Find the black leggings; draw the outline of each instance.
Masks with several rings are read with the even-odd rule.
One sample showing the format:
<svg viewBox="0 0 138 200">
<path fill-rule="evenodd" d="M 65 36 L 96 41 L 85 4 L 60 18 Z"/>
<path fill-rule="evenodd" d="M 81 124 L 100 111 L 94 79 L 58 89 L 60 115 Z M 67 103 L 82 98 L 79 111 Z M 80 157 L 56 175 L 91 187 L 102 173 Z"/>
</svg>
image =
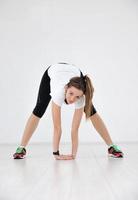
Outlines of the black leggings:
<svg viewBox="0 0 138 200">
<path fill-rule="evenodd" d="M 38 117 L 41 118 L 44 114 L 49 103 L 51 99 L 50 92 L 50 77 L 48 76 L 48 72 L 49 66 L 46 71 L 45 71 L 43 75 L 40 83 L 38 95 L 36 105 L 33 111 L 33 114 Z M 91 116 L 95 114 L 96 112 L 96 110 L 94 106 L 92 104 Z"/>
</svg>

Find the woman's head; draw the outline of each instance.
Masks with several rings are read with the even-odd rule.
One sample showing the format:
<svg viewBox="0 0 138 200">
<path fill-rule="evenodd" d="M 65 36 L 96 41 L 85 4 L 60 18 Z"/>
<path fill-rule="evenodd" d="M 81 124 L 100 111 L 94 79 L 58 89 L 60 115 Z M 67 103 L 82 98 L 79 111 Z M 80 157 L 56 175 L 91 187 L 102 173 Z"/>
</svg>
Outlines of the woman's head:
<svg viewBox="0 0 138 200">
<path fill-rule="evenodd" d="M 86 75 L 84 76 L 78 77 L 74 77 L 70 79 L 69 83 L 66 85 L 66 89 L 65 100 L 67 104 L 70 104 L 75 102 L 84 95 L 85 95 L 85 104 L 84 111 L 87 119 L 89 118 L 91 114 L 92 104 L 92 100 L 94 89 L 91 82 L 90 78 Z"/>
<path fill-rule="evenodd" d="M 73 86 L 68 87 L 67 85 L 66 89 L 66 93 L 65 98 L 67 104 L 71 104 L 75 102 L 81 97 L 83 96 L 83 91 Z"/>
</svg>

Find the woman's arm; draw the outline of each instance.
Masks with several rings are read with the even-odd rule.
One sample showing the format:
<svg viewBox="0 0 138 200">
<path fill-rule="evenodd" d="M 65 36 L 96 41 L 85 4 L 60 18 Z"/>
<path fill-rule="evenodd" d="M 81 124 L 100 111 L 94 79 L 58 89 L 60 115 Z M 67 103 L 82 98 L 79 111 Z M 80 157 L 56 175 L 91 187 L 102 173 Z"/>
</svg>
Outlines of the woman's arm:
<svg viewBox="0 0 138 200">
<path fill-rule="evenodd" d="M 55 153 L 58 149 L 59 151 L 59 144 L 61 136 L 62 131 L 61 126 L 61 107 L 56 104 L 52 101 L 52 111 L 53 127 L 54 131 L 53 136 L 53 150 Z"/>
<path fill-rule="evenodd" d="M 74 113 L 72 124 L 71 134 L 72 144 L 72 155 L 74 159 L 75 159 L 78 147 L 78 131 L 82 117 L 84 110 L 84 108 L 79 108 L 81 109 L 76 109 Z"/>
<path fill-rule="evenodd" d="M 59 145 L 61 137 L 62 130 L 61 125 L 61 107 L 56 104 L 52 101 L 52 116 L 54 129 L 53 140 L 53 152 L 57 152 L 58 149 L 59 151 Z M 58 160 L 68 160 L 72 159 L 72 156 L 68 155 L 54 155 L 54 157 Z"/>
</svg>

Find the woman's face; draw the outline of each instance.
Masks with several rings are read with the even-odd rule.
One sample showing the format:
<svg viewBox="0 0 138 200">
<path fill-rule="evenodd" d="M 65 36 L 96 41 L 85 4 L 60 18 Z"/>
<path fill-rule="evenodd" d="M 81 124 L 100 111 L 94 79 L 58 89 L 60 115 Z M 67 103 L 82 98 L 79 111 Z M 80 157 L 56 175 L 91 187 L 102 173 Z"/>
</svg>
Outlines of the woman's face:
<svg viewBox="0 0 138 200">
<path fill-rule="evenodd" d="M 67 103 L 70 104 L 74 103 L 75 102 L 81 97 L 83 96 L 83 94 L 82 90 L 80 90 L 72 86 L 68 88 L 66 86 L 65 93 L 65 98 Z"/>
</svg>

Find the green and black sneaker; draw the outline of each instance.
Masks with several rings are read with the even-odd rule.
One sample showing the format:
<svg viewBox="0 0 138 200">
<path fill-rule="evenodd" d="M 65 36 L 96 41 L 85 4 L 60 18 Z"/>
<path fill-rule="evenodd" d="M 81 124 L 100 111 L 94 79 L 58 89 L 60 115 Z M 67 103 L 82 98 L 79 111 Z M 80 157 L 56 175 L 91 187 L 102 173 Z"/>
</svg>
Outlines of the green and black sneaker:
<svg viewBox="0 0 138 200">
<path fill-rule="evenodd" d="M 123 158 L 124 156 L 123 152 L 121 150 L 117 145 L 114 144 L 112 145 L 108 148 L 108 153 L 109 157 L 119 158 Z"/>
<path fill-rule="evenodd" d="M 15 150 L 17 151 L 13 154 L 13 158 L 16 159 L 21 159 L 25 158 L 26 153 L 26 149 L 24 147 L 20 147 L 20 146 Z"/>
</svg>

